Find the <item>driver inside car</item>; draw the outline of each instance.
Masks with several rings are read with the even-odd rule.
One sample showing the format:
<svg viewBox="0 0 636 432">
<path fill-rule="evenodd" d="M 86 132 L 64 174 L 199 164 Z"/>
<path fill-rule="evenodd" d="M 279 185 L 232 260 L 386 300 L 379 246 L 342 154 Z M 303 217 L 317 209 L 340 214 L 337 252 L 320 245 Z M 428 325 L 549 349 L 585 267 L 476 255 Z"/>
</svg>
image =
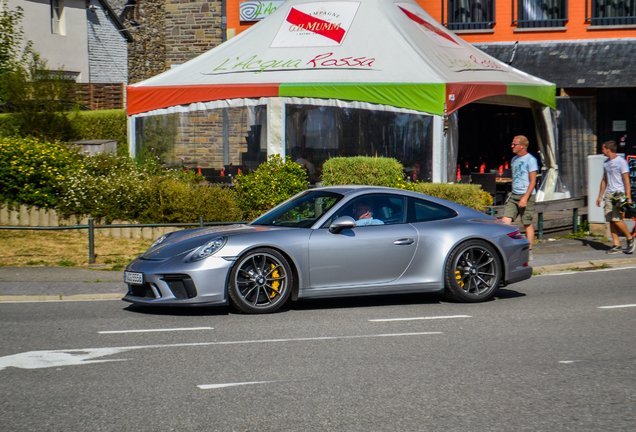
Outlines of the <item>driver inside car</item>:
<svg viewBox="0 0 636 432">
<path fill-rule="evenodd" d="M 372 207 L 368 204 L 362 202 L 358 202 L 353 210 L 354 217 L 356 220 L 356 226 L 380 225 L 384 225 L 384 222 L 381 220 L 373 218 L 373 211 Z"/>
</svg>

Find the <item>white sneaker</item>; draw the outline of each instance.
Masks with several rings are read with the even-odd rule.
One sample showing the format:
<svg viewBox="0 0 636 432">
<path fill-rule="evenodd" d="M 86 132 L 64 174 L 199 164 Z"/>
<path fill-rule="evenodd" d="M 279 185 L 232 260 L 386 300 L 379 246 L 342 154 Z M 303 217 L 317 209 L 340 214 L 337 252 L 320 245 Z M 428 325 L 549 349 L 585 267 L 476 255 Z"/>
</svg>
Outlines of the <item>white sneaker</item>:
<svg viewBox="0 0 636 432">
<path fill-rule="evenodd" d="M 529 253 L 528 261 L 533 261 L 533 254 L 531 249 L 530 248 Z"/>
</svg>

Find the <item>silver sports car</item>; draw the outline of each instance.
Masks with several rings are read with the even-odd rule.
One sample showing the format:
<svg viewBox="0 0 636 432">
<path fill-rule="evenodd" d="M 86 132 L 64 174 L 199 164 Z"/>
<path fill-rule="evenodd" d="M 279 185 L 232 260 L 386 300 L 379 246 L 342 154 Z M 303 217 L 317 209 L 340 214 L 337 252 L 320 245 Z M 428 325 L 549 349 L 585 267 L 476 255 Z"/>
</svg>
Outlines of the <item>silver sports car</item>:
<svg viewBox="0 0 636 432">
<path fill-rule="evenodd" d="M 123 277 L 129 288 L 125 301 L 145 305 L 174 306 L 231 305 L 246 313 L 264 313 L 276 311 L 289 299 L 418 292 L 443 292 L 448 297 L 459 302 L 477 302 L 489 299 L 499 286 L 531 278 L 532 269 L 528 264 L 529 241 L 513 226 L 505 224 L 485 214 L 452 202 L 418 193 L 389 188 L 362 186 L 340 186 L 311 189 L 298 194 L 247 225 L 192 229 L 173 232 L 158 238 L 146 252 L 127 266 Z"/>
</svg>

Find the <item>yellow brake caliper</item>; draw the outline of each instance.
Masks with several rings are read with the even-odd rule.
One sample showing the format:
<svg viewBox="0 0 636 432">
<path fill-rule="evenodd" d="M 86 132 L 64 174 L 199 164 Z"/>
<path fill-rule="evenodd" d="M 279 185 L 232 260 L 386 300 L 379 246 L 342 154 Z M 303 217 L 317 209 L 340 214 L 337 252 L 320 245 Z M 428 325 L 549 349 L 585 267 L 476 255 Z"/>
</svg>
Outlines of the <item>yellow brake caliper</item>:
<svg viewBox="0 0 636 432">
<path fill-rule="evenodd" d="M 272 282 L 272 287 L 273 289 L 270 298 L 274 298 L 280 285 L 280 281 L 276 280 Z M 281 277 L 280 276 L 278 270 L 274 270 L 271 275 L 275 278 Z M 274 264 L 270 264 L 272 269 L 276 267 Z"/>
<path fill-rule="evenodd" d="M 456 270 L 456 278 L 459 286 L 463 288 L 464 286 L 464 282 L 461 280 L 462 278 L 461 274 L 459 270 Z"/>
</svg>

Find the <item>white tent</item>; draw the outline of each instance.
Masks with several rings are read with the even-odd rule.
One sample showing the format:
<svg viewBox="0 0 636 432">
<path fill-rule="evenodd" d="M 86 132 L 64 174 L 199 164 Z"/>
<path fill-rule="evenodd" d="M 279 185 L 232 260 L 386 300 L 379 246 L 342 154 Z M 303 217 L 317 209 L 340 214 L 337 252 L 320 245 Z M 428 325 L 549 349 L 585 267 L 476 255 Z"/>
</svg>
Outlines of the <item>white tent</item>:
<svg viewBox="0 0 636 432">
<path fill-rule="evenodd" d="M 466 104 L 476 102 L 555 108 L 555 85 L 517 70 L 487 55 L 448 31 L 428 15 L 418 4 L 411 0 L 310 1 L 304 0 L 287 0 L 275 13 L 224 44 L 178 67 L 147 80 L 128 87 L 127 104 L 129 120 L 131 154 L 135 154 L 135 120 L 143 117 L 260 104 L 266 106 L 266 145 L 268 154 L 286 154 L 287 105 L 306 105 L 426 115 L 431 118 L 432 142 L 432 182 L 447 181 L 450 176 L 448 170 L 454 163 L 448 156 L 447 116 Z M 554 140 L 553 131 L 543 135 L 548 143 Z"/>
</svg>

